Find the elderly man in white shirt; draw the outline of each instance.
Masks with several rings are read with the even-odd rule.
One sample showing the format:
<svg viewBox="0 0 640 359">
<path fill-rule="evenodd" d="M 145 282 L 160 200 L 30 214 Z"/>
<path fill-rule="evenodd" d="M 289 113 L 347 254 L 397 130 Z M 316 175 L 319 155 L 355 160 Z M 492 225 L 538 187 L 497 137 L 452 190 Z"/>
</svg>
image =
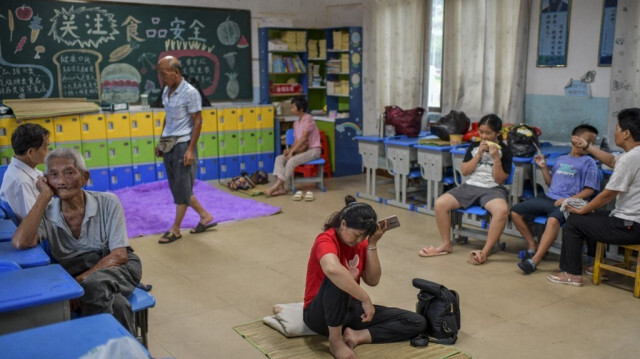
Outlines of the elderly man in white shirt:
<svg viewBox="0 0 640 359">
<path fill-rule="evenodd" d="M 49 131 L 40 125 L 31 123 L 19 125 L 12 135 L 11 139 L 12 147 L 15 153 L 2 180 L 2 185 L 0 188 L 0 198 L 8 203 L 16 215 L 18 221 L 22 221 L 36 201 L 39 193 L 36 187 L 36 181 L 44 174 L 34 167 L 44 163 L 45 158 L 49 151 Z"/>
</svg>

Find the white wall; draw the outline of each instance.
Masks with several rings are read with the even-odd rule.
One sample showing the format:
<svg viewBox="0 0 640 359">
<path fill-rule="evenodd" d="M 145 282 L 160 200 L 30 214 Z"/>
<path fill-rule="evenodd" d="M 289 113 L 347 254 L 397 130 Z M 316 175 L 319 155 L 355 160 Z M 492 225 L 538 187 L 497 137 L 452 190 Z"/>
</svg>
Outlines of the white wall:
<svg viewBox="0 0 640 359">
<path fill-rule="evenodd" d="M 526 94 L 564 95 L 564 87 L 571 78 L 578 81 L 587 71 L 596 70 L 596 81 L 591 84 L 592 96 L 597 97 L 609 97 L 610 67 L 597 67 L 602 12 L 603 8 L 603 0 L 573 0 L 571 6 L 571 12 L 568 49 L 567 67 L 559 68 L 536 68 L 536 61 L 540 12 L 540 0 L 534 0 L 530 24 L 530 32 L 526 86 Z"/>
<path fill-rule="evenodd" d="M 597 67 L 603 5 L 603 0 L 572 0 L 569 32 L 567 66 L 559 68 L 540 68 L 536 66 L 540 10 L 540 0 L 533 0 L 528 51 L 525 102 L 525 123 L 539 127 L 542 131 L 542 139 L 560 142 L 569 142 L 570 132 L 575 126 L 584 123 L 588 123 L 596 127 L 602 136 L 606 135 L 611 71 L 611 67 Z M 589 70 L 596 70 L 595 80 L 591 85 L 591 98 L 570 97 L 564 95 L 564 88 L 571 79 L 578 80 Z"/>
</svg>

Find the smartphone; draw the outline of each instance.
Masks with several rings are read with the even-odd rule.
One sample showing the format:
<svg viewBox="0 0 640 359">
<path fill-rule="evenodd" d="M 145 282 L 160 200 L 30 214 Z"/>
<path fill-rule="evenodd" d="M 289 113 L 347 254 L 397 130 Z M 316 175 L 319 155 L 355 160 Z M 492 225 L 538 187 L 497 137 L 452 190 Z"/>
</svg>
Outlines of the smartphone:
<svg viewBox="0 0 640 359">
<path fill-rule="evenodd" d="M 399 221 L 396 215 L 395 215 L 379 220 L 378 222 L 381 226 L 384 225 L 384 222 L 387 221 L 387 230 L 393 229 L 399 227 L 400 225 Z"/>
</svg>

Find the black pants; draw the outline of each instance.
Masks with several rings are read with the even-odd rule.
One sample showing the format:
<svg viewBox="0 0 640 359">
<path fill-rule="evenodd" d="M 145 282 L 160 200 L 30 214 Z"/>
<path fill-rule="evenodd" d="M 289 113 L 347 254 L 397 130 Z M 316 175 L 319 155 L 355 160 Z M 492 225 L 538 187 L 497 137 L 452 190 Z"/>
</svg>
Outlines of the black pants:
<svg viewBox="0 0 640 359">
<path fill-rule="evenodd" d="M 368 329 L 373 343 L 382 343 L 408 340 L 425 331 L 426 321 L 422 315 L 402 309 L 375 305 L 375 314 L 371 322 L 363 323 L 360 316 L 364 313 L 361 302 L 340 289 L 325 277 L 323 282 L 317 294 L 313 300 L 304 310 L 304 322 L 311 329 L 317 333 L 328 336 L 328 326 L 335 327 L 339 326 L 348 327 L 354 330 Z"/>
<path fill-rule="evenodd" d="M 586 241 L 588 254 L 590 256 L 595 256 L 596 243 L 601 242 L 609 244 L 640 244 L 640 223 L 625 221 L 616 217 L 609 217 L 609 211 L 601 211 L 592 214 L 582 215 L 571 214 L 568 219 L 564 228 L 560 264 L 560 269 L 574 275 L 580 275 L 582 272 L 582 249 L 583 241 Z"/>
</svg>

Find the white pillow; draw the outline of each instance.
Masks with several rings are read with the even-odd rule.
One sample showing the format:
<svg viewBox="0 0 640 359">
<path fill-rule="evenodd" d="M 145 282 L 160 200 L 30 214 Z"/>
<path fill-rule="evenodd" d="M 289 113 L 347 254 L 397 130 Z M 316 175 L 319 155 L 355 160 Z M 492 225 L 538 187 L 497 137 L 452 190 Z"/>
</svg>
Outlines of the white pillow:
<svg viewBox="0 0 640 359">
<path fill-rule="evenodd" d="M 263 322 L 287 337 L 293 337 L 315 335 L 316 333 L 309 329 L 305 324 L 303 320 L 303 302 L 300 303 L 276 304 L 273 308 L 274 315 L 264 317 Z"/>
</svg>

